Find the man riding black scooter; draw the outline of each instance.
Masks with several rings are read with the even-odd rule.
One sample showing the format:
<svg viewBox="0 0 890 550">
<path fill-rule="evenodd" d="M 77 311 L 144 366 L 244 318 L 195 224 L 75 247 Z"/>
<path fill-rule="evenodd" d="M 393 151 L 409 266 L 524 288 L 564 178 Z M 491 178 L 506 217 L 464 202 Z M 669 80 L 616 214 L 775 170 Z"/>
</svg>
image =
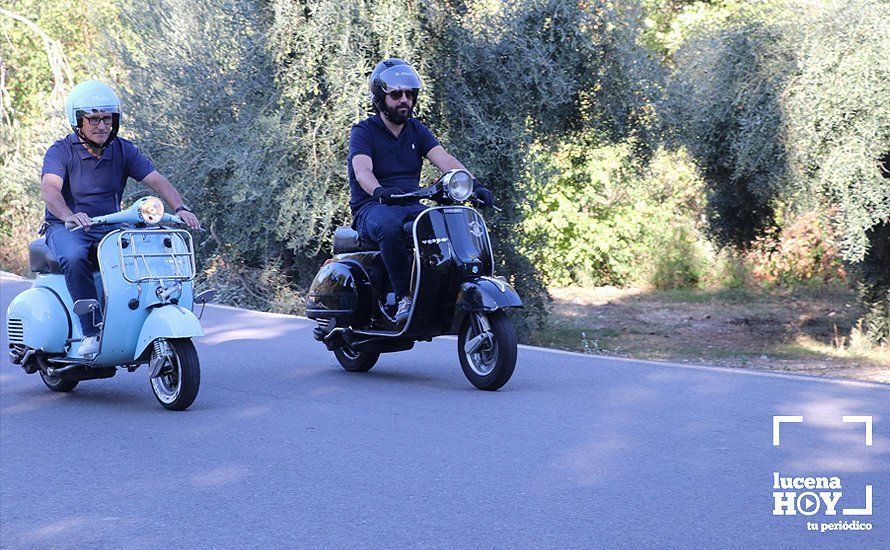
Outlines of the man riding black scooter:
<svg viewBox="0 0 890 550">
<path fill-rule="evenodd" d="M 511 378 L 517 358 L 517 339 L 506 309 L 523 307 L 520 298 L 505 277 L 495 276 L 493 250 L 482 214 L 464 203 L 493 206 L 492 196 L 455 158 L 448 154 L 424 126 L 410 117 L 421 83 L 413 69 L 401 60 L 391 59 L 380 63 L 370 78 L 370 91 L 378 114 L 352 127 L 349 168 L 356 231 L 344 226 L 334 231 L 333 258 L 325 262 L 312 282 L 306 301 L 306 315 L 318 323 L 312 334 L 330 350 L 347 372 L 366 372 L 373 367 L 381 354 L 410 350 L 417 341 L 428 341 L 439 335 L 457 335 L 460 364 L 469 381 L 480 390 L 497 390 Z M 424 155 L 446 173 L 433 184 L 420 189 L 419 178 Z M 422 206 L 421 198 L 435 205 Z"/>
<path fill-rule="evenodd" d="M 412 117 L 422 83 L 415 70 L 403 60 L 392 58 L 379 62 L 369 78 L 369 91 L 375 114 L 353 126 L 350 134 L 348 172 L 351 191 L 350 205 L 354 221 L 353 225 L 363 241 L 377 244 L 397 299 L 396 321 L 402 323 L 408 318 L 412 299 L 409 290 L 411 261 L 407 251 L 403 224 L 412 220 L 425 208 L 416 201 L 408 204 L 396 204 L 389 200 L 392 195 L 417 191 L 424 156 L 443 172 L 466 168 L 443 148 L 427 127 Z M 492 206 L 493 197 L 488 189 L 475 182 L 475 195 L 487 206 Z"/>
</svg>

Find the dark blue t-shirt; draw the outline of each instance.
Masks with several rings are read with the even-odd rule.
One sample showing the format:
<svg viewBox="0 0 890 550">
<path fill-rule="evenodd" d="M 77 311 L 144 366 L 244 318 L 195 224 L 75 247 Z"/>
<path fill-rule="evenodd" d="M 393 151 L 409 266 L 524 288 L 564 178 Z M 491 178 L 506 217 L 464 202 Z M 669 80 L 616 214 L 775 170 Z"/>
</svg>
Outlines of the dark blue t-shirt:
<svg viewBox="0 0 890 550">
<path fill-rule="evenodd" d="M 363 190 L 356 179 L 352 164 L 353 157 L 360 154 L 367 155 L 372 159 L 374 175 L 382 187 L 397 187 L 405 192 L 416 191 L 419 187 L 420 176 L 423 159 L 431 149 L 439 145 L 438 141 L 422 123 L 413 118 L 408 120 L 399 135 L 395 137 L 385 125 L 379 113 L 354 125 L 351 130 L 349 143 L 348 172 L 351 194 L 350 205 L 353 216 L 365 205 L 374 201 L 373 197 Z"/>
<path fill-rule="evenodd" d="M 93 157 L 82 144 L 80 138 L 74 133 L 55 142 L 46 152 L 40 177 L 48 173 L 57 175 L 63 179 L 62 195 L 69 209 L 74 213 L 83 212 L 92 217 L 110 214 L 119 211 L 121 199 L 128 177 L 140 181 L 155 170 L 151 162 L 129 141 L 118 137 L 105 149 L 101 158 Z M 46 209 L 45 218 L 47 222 L 61 222 L 58 218 Z"/>
</svg>

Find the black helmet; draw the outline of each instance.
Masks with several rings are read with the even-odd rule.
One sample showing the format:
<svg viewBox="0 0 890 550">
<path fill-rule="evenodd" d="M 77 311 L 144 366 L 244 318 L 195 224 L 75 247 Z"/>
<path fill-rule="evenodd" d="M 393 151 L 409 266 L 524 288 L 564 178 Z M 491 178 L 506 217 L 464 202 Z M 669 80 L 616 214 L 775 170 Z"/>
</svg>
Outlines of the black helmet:
<svg viewBox="0 0 890 550">
<path fill-rule="evenodd" d="M 421 87 L 421 80 L 415 70 L 405 61 L 395 58 L 389 58 L 378 63 L 369 78 L 369 89 L 371 100 L 377 111 L 386 112 L 386 106 L 384 97 L 387 93 L 398 90 L 412 90 L 414 97 L 414 105 L 416 106 L 418 93 Z"/>
</svg>

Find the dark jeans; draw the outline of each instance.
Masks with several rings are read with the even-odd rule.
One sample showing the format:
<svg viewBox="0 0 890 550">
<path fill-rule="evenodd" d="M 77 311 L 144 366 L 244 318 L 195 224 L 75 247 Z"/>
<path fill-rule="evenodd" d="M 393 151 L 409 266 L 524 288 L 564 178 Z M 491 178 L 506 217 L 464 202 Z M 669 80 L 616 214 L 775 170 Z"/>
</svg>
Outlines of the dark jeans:
<svg viewBox="0 0 890 550">
<path fill-rule="evenodd" d="M 68 230 L 60 223 L 50 223 L 47 227 L 45 234 L 48 247 L 52 250 L 59 262 L 65 281 L 73 302 L 83 299 L 98 299 L 93 273 L 96 268 L 88 257 L 91 244 L 99 241 L 109 232 L 117 228 L 117 225 L 110 225 L 92 226 L 88 232 L 82 229 L 73 232 Z M 100 329 L 93 325 L 93 314 L 79 316 L 84 337 L 98 335 Z"/>
<path fill-rule="evenodd" d="M 409 237 L 403 232 L 403 224 L 416 218 L 426 207 L 421 204 L 387 206 L 379 203 L 370 203 L 361 209 L 356 215 L 356 229 L 359 233 L 362 240 L 374 242 L 379 246 L 384 264 L 389 275 L 397 299 L 409 294 L 410 288 L 411 259 L 406 248 Z"/>
</svg>

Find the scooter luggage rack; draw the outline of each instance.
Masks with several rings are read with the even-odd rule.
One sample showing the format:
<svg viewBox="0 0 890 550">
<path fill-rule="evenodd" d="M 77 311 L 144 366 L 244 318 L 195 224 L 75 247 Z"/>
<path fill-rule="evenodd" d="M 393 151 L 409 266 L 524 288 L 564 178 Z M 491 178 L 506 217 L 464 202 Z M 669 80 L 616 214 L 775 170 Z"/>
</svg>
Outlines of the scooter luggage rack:
<svg viewBox="0 0 890 550">
<path fill-rule="evenodd" d="M 145 281 L 168 280 L 175 280 L 186 281 L 194 279 L 196 269 L 193 251 L 193 243 L 191 234 L 184 230 L 172 229 L 156 230 L 124 230 L 118 236 L 118 248 L 120 256 L 121 272 L 126 281 L 133 283 L 140 283 Z M 146 235 L 158 238 L 170 238 L 175 250 L 175 236 L 182 235 L 183 243 L 187 248 L 187 252 L 139 252 L 137 245 L 137 236 Z M 168 258 L 165 264 L 174 266 L 175 274 L 155 274 L 152 270 L 148 258 Z M 188 273 L 184 273 L 181 258 L 188 257 Z M 140 275 L 140 259 L 144 267 L 145 275 Z M 129 236 L 128 246 L 124 246 L 124 238 Z M 132 252 L 125 252 L 125 248 L 130 248 Z M 126 260 L 132 260 L 131 264 Z"/>
</svg>

